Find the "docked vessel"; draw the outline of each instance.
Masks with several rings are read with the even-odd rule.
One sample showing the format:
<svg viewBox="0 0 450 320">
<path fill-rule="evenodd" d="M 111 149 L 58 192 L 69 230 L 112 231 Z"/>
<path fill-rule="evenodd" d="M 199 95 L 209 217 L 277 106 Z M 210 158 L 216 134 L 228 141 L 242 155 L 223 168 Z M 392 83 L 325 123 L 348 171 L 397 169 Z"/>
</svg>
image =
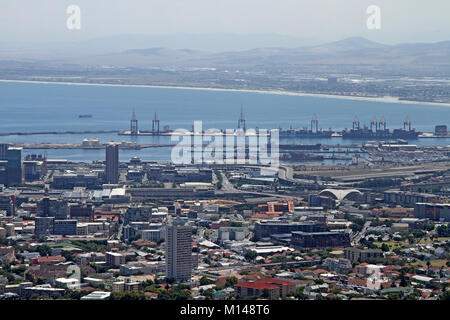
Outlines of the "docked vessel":
<svg viewBox="0 0 450 320">
<path fill-rule="evenodd" d="M 416 139 L 419 137 L 420 133 L 411 128 L 411 122 L 408 117 L 405 121 L 403 128 L 395 129 L 391 132 L 390 130 L 386 128 L 386 122 L 383 117 L 378 123 L 375 117 L 369 127 L 365 125 L 364 127 L 360 128 L 360 123 L 357 117 L 355 118 L 352 129 L 348 130 L 348 129 L 342 131 L 342 137 L 349 139 L 372 139 L 376 140 L 385 139 L 408 139 L 406 140 Z"/>
<path fill-rule="evenodd" d="M 317 131 L 313 131 L 304 129 L 296 130 L 291 129 L 289 130 L 280 130 L 279 135 L 280 138 L 331 138 L 333 132 L 331 130 L 329 131 L 325 131 L 321 130 Z"/>
</svg>

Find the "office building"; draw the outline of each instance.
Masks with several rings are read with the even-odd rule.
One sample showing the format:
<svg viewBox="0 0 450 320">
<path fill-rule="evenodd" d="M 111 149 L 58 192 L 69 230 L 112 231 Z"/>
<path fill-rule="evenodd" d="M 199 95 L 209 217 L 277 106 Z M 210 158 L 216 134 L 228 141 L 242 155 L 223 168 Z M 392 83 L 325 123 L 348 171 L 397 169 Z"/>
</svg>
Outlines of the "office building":
<svg viewBox="0 0 450 320">
<path fill-rule="evenodd" d="M 109 266 L 116 266 L 116 267 L 126 263 L 126 256 L 119 253 L 111 252 L 107 252 L 106 255 L 106 264 Z"/>
<path fill-rule="evenodd" d="M 132 222 L 147 222 L 151 221 L 152 213 L 152 207 L 148 206 L 131 206 L 126 209 L 124 220 L 125 220 L 125 224 L 128 224 Z"/>
<path fill-rule="evenodd" d="M 412 192 L 408 192 L 397 190 L 388 190 L 383 193 L 383 201 L 386 203 L 395 203 L 414 204 L 418 202 L 433 202 L 438 200 L 438 196 L 431 194 Z"/>
<path fill-rule="evenodd" d="M 93 220 L 93 215 L 94 213 L 92 204 L 87 203 L 89 204 L 70 204 L 68 208 L 69 214 L 70 219 L 75 219 L 81 222 L 92 222 Z"/>
<path fill-rule="evenodd" d="M 54 223 L 54 234 L 57 235 L 67 236 L 70 235 L 77 235 L 77 220 L 55 220 Z"/>
<path fill-rule="evenodd" d="M 191 279 L 192 267 L 192 229 L 190 226 L 186 226 L 182 220 L 174 220 L 172 224 L 166 227 L 166 234 L 165 238 L 166 242 L 166 277 L 170 278 L 174 278 L 178 281 L 187 281 Z"/>
<path fill-rule="evenodd" d="M 450 204 L 438 203 L 416 203 L 414 210 L 414 217 L 421 219 L 429 219 L 435 221 L 441 221 L 450 222 Z"/>
<path fill-rule="evenodd" d="M 54 226 L 54 218 L 52 217 L 36 217 L 35 220 L 35 234 L 37 237 L 41 237 L 48 236 L 52 234 L 53 234 Z"/>
<path fill-rule="evenodd" d="M 265 237 L 269 237 L 274 234 L 286 234 L 290 233 L 294 231 L 313 232 L 320 232 L 327 231 L 327 226 L 323 223 L 319 223 L 311 221 L 299 222 L 270 221 L 261 220 L 255 223 L 254 232 L 255 236 L 255 240 L 259 240 Z"/>
<path fill-rule="evenodd" d="M 368 259 L 379 258 L 383 258 L 383 251 L 379 249 L 361 249 L 352 247 L 348 247 L 344 249 L 344 257 L 352 262 L 360 261 L 361 262 L 365 261 Z"/>
<path fill-rule="evenodd" d="M 99 172 L 87 172 L 65 173 L 61 173 L 57 172 L 53 175 L 52 188 L 55 189 L 72 189 L 76 187 L 95 188 L 101 186 L 101 180 Z"/>
<path fill-rule="evenodd" d="M 162 238 L 163 238 L 162 231 L 161 229 L 150 229 L 148 230 L 142 230 L 141 233 L 141 239 L 145 240 L 150 241 L 156 242 Z"/>
<path fill-rule="evenodd" d="M 293 231 L 291 239 L 291 246 L 299 248 L 314 248 L 319 247 L 323 248 L 330 247 L 341 247 L 350 245 L 350 236 L 348 232 L 335 231 L 329 232 L 309 232 Z"/>
<path fill-rule="evenodd" d="M 27 155 L 23 161 L 24 175 L 24 180 L 28 182 L 39 181 L 47 172 L 47 160 L 45 156 L 32 154 L 34 155 Z"/>
<path fill-rule="evenodd" d="M 15 148 L 9 147 L 7 150 L 7 165 L 6 169 L 7 173 L 7 185 L 18 184 L 22 184 L 22 148 Z"/>
<path fill-rule="evenodd" d="M 38 203 L 37 207 L 38 217 L 53 217 L 57 220 L 62 220 L 67 219 L 68 215 L 68 206 L 67 201 L 54 198 L 44 197 Z"/>
<path fill-rule="evenodd" d="M 233 240 L 238 241 L 243 241 L 248 233 L 248 229 L 244 227 L 220 227 L 218 231 L 218 239 L 221 241 Z"/>
<path fill-rule="evenodd" d="M 109 143 L 106 147 L 106 183 L 109 184 L 117 184 L 119 181 L 119 145 L 114 143 Z"/>
<path fill-rule="evenodd" d="M 0 194 L 0 211 L 6 211 L 6 215 L 8 216 L 12 216 L 14 215 L 15 207 L 14 200 L 14 196 L 9 195 L 5 194 Z"/>
</svg>

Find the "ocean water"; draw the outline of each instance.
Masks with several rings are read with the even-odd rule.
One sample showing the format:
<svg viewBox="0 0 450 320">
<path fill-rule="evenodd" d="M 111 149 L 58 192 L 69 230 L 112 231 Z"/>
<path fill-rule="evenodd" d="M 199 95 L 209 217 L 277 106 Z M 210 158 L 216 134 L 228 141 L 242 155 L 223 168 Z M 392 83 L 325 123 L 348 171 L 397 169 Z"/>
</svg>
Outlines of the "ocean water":
<svg viewBox="0 0 450 320">
<path fill-rule="evenodd" d="M 139 129 L 151 129 L 151 122 L 156 111 L 162 128 L 167 124 L 172 129 L 182 128 L 190 130 L 194 120 L 203 120 L 203 128 L 236 129 L 242 104 L 247 128 L 271 129 L 280 127 L 285 129 L 309 127 L 313 114 L 317 115 L 320 128 L 338 130 L 351 127 L 354 117 L 358 116 L 361 124 L 368 124 L 375 116 L 378 120 L 384 115 L 389 129 L 402 127 L 407 115 L 411 119 L 413 128 L 420 131 L 429 132 L 434 131 L 434 125 L 450 123 L 450 107 L 424 104 L 407 104 L 319 97 L 286 95 L 250 92 L 221 91 L 186 89 L 114 86 L 5 82 L 0 82 L 0 132 L 18 132 L 102 130 L 129 130 L 132 111 L 134 107 L 139 124 Z M 139 143 L 170 143 L 170 137 L 132 136 L 121 136 L 112 133 L 108 134 L 4 136 L 0 140 L 4 142 L 65 142 L 79 143 L 85 138 L 99 138 L 100 142 L 117 141 L 135 141 Z M 63 158 L 76 161 L 104 160 L 104 150 L 25 150 L 24 153 L 47 153 L 49 158 Z M 121 160 L 127 160 L 134 156 L 138 156 L 145 160 L 169 160 L 171 147 L 138 150 L 121 150 L 120 156 Z M 334 139 L 309 139 L 281 140 L 280 144 L 288 141 L 298 143 L 351 144 L 359 141 Z M 425 145 L 449 145 L 450 139 L 419 139 L 410 143 Z M 79 119 L 78 114 L 93 114 L 92 118 Z"/>
</svg>

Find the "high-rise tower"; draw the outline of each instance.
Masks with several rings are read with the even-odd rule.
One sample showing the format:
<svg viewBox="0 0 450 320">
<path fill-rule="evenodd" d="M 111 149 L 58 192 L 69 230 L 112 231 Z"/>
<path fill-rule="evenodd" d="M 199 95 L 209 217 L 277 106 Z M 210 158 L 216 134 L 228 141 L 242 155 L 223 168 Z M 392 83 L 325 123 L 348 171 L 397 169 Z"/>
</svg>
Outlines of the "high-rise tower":
<svg viewBox="0 0 450 320">
<path fill-rule="evenodd" d="M 170 278 L 174 278 L 178 281 L 188 281 L 191 279 L 192 271 L 192 229 L 190 226 L 186 226 L 183 220 L 179 219 L 175 219 L 171 224 L 167 225 L 166 230 L 165 242 L 166 248 L 166 277 Z"/>
<path fill-rule="evenodd" d="M 117 184 L 119 181 L 119 145 L 115 143 L 111 142 L 106 147 L 106 183 L 111 184 Z"/>
<path fill-rule="evenodd" d="M 6 170 L 7 178 L 7 185 L 16 184 L 22 184 L 22 148 L 16 148 L 8 147 L 6 156 L 7 164 Z"/>
</svg>

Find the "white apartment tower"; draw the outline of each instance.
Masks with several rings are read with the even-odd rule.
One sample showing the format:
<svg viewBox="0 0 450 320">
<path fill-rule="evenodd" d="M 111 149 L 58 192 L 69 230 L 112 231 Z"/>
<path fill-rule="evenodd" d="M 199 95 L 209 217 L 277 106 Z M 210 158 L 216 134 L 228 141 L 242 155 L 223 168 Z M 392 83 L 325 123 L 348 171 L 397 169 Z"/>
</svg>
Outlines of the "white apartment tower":
<svg viewBox="0 0 450 320">
<path fill-rule="evenodd" d="M 166 277 L 172 277 L 179 281 L 188 281 L 191 279 L 192 269 L 192 229 L 190 226 L 186 226 L 182 220 L 176 219 L 170 224 L 166 226 L 166 235 L 165 239 L 166 251 Z"/>
</svg>

